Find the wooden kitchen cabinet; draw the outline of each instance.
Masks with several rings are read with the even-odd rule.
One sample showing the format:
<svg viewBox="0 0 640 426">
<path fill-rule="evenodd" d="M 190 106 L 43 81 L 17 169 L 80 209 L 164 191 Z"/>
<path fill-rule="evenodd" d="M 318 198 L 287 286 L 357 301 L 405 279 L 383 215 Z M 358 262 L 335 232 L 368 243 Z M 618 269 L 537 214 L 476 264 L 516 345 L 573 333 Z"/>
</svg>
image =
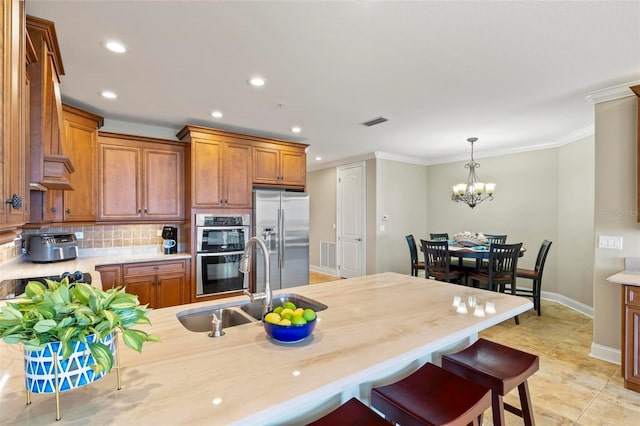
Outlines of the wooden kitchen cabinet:
<svg viewBox="0 0 640 426">
<path fill-rule="evenodd" d="M 231 133 L 205 128 L 193 126 L 186 126 L 176 135 L 181 141 L 189 142 L 187 160 L 191 175 L 187 177 L 190 190 L 190 206 L 194 208 L 250 208 L 252 201 L 251 170 L 251 145 Z"/>
<path fill-rule="evenodd" d="M 623 299 L 624 303 L 622 308 L 623 314 L 622 361 L 622 366 L 625 388 L 640 392 L 640 287 L 629 285 L 623 285 Z"/>
<path fill-rule="evenodd" d="M 304 187 L 306 184 L 306 155 L 304 147 L 293 147 L 287 146 L 269 145 L 265 144 L 253 148 L 253 183 L 259 185 L 297 187 Z"/>
<path fill-rule="evenodd" d="M 189 260 L 183 260 L 150 262 L 126 264 L 122 265 L 123 273 L 123 282 L 126 292 L 137 295 L 141 304 L 148 304 L 152 308 L 159 308 L 179 305 L 190 301 L 186 293 L 189 288 L 188 282 Z"/>
<path fill-rule="evenodd" d="M 59 190 L 72 189 L 68 179 L 75 169 L 63 151 L 64 128 L 61 95 L 60 90 L 60 76 L 65 74 L 55 29 L 54 22 L 26 15 L 26 30 L 34 50 L 37 60 L 27 66 L 27 71 L 30 82 L 30 105 L 29 109 L 30 121 L 29 129 L 30 135 L 30 174 L 31 182 L 49 189 Z"/>
<path fill-rule="evenodd" d="M 100 273 L 102 285 L 102 289 L 105 290 L 123 285 L 122 276 L 122 269 L 121 265 L 101 265 L 95 267 L 96 271 Z"/>
<path fill-rule="evenodd" d="M 98 221 L 167 221 L 184 220 L 184 147 L 182 143 L 151 138 L 102 132 L 98 132 L 98 152 Z"/>
<path fill-rule="evenodd" d="M 30 82 L 26 70 L 27 64 L 35 60 L 35 52 L 31 44 L 26 42 L 24 11 L 24 1 L 9 0 L 0 5 L 2 24 L 0 28 L 0 66 L 6 78 L 2 79 L 0 88 L 2 95 L 0 99 L 0 203 L 0 244 L 13 240 L 21 230 L 17 229 L 28 221 L 28 210 L 29 200 L 28 181 L 30 173 L 28 168 L 29 160 L 29 98 Z"/>
<path fill-rule="evenodd" d="M 73 191 L 62 191 L 62 205 L 58 208 L 64 222 L 89 221 L 95 221 L 97 217 L 97 206 L 98 192 L 97 188 L 98 176 L 97 168 L 98 160 L 97 142 L 98 130 L 103 124 L 103 117 L 82 110 L 63 103 L 64 125 L 64 132 L 65 136 L 62 146 L 63 150 L 68 156 L 75 169 L 74 173 L 70 176 L 70 183 L 73 188 Z"/>
</svg>

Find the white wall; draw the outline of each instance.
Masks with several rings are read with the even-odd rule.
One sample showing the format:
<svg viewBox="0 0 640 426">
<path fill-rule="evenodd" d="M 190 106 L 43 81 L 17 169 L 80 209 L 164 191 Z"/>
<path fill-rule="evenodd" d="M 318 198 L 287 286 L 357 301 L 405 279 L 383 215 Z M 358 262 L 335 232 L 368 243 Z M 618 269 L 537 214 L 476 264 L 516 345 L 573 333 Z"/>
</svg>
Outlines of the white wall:
<svg viewBox="0 0 640 426">
<path fill-rule="evenodd" d="M 600 235 L 624 237 L 623 250 L 616 250 L 595 248 L 593 280 L 594 298 L 594 346 L 591 350 L 597 352 L 599 347 L 619 349 L 621 345 L 621 291 L 619 285 L 607 282 L 606 278 L 624 269 L 624 257 L 629 256 L 637 257 L 640 253 L 640 227 L 636 202 L 637 142 L 637 97 L 629 91 L 630 97 L 596 104 L 595 110 L 595 239 Z"/>
<path fill-rule="evenodd" d="M 396 272 L 410 274 L 410 260 L 409 249 L 404 237 L 409 234 L 413 234 L 417 242 L 421 238 L 427 238 L 428 171 L 427 167 L 418 165 L 389 160 L 377 159 L 376 181 L 377 197 L 375 220 L 377 241 L 377 246 L 375 272 Z M 383 221 L 383 215 L 387 215 L 389 220 Z"/>
<path fill-rule="evenodd" d="M 336 242 L 336 232 L 335 228 L 336 220 L 336 181 L 337 177 L 336 168 L 325 169 L 307 173 L 307 191 L 310 195 L 310 241 L 309 256 L 310 264 L 319 270 L 320 262 L 320 241 Z"/>
<path fill-rule="evenodd" d="M 558 149 L 559 162 L 558 185 L 558 226 L 557 239 L 552 246 L 552 250 L 556 252 L 556 258 L 558 262 L 555 292 L 589 307 L 593 307 L 593 272 L 592 268 L 593 262 L 594 191 L 595 181 L 594 137 L 590 136 L 581 140 L 563 146 Z M 543 280 L 545 289 L 550 289 L 546 282 L 548 277 L 546 271 Z"/>
</svg>

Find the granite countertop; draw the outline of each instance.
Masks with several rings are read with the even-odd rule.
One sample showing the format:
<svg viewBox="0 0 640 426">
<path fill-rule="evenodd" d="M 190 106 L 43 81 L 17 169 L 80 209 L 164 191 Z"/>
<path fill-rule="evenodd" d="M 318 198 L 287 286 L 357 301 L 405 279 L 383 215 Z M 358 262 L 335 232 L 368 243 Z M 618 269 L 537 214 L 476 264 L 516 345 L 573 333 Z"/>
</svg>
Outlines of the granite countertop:
<svg viewBox="0 0 640 426">
<path fill-rule="evenodd" d="M 296 417 L 320 405 L 339 404 L 342 399 L 368 392 L 372 384 L 389 379 L 390 375 L 407 374 L 443 348 L 450 351 L 474 340 L 479 332 L 532 308 L 531 300 L 524 298 L 393 273 L 385 273 L 369 276 L 279 290 L 273 293 L 294 293 L 325 303 L 329 308 L 318 313 L 318 323 L 312 336 L 302 342 L 287 345 L 275 343 L 268 338 L 259 322 L 226 328 L 224 336 L 216 339 L 185 330 L 175 316 L 179 311 L 220 304 L 219 300 L 153 310 L 150 314 L 151 325 L 144 328 L 160 336 L 161 343 L 147 343 L 140 354 L 121 345 L 122 389 L 117 392 L 115 374 L 111 374 L 91 385 L 61 394 L 61 424 L 164 424 L 257 425 L 280 424 L 287 421 L 305 422 Z M 0 342 L 0 378 L 5 378 L 0 390 L 0 424 L 40 425 L 53 423 L 55 418 L 55 395 L 32 395 L 32 405 L 25 406 L 23 347 Z M 456 313 L 451 301 L 455 295 L 475 295 L 480 303 L 494 301 L 497 313 L 482 317 Z M 236 296 L 223 301 L 246 301 L 246 297 Z"/>
<path fill-rule="evenodd" d="M 191 259 L 191 253 L 179 253 L 165 256 L 156 246 L 145 246 L 147 247 L 100 249 L 80 249 L 79 256 L 75 259 L 58 262 L 46 263 L 34 263 L 26 260 L 25 256 L 18 257 L 0 265 L 0 281 L 9 279 L 37 277 L 62 274 L 64 272 L 72 272 L 79 271 L 91 273 L 93 285 L 101 288 L 100 274 L 95 270 L 96 266 L 113 264 L 117 264 L 178 259 Z"/>
<path fill-rule="evenodd" d="M 632 270 L 625 270 L 611 276 L 607 278 L 608 281 L 613 283 L 627 285 L 640 286 L 640 271 Z"/>
</svg>

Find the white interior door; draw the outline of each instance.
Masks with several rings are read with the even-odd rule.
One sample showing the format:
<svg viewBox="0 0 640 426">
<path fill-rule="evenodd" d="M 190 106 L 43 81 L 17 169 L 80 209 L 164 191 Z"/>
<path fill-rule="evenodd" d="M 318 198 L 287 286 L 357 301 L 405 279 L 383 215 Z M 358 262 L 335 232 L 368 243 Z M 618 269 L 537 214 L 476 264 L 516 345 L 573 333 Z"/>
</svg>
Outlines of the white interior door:
<svg viewBox="0 0 640 426">
<path fill-rule="evenodd" d="M 365 275 L 365 204 L 365 162 L 360 162 L 337 168 L 337 211 L 338 223 L 337 230 L 338 252 L 338 274 L 345 278 L 356 277 Z"/>
</svg>

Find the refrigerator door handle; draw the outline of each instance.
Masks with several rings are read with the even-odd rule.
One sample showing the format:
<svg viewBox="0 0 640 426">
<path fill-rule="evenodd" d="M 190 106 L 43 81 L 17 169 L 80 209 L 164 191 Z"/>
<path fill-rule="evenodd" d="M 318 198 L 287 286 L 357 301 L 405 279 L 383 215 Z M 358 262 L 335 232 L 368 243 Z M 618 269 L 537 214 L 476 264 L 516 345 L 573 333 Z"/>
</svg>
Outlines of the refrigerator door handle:
<svg viewBox="0 0 640 426">
<path fill-rule="evenodd" d="M 286 247 L 285 241 L 286 243 L 285 221 L 285 211 L 286 210 L 282 209 L 281 218 L 281 239 L 282 243 L 281 245 L 282 249 L 281 250 L 280 265 L 280 269 L 284 268 L 285 261 Z"/>
<path fill-rule="evenodd" d="M 283 223 L 282 218 L 283 210 L 278 208 L 277 223 L 277 251 L 276 249 L 277 255 L 277 265 L 278 269 L 282 269 L 282 253 L 284 242 L 282 238 L 282 233 Z"/>
</svg>

